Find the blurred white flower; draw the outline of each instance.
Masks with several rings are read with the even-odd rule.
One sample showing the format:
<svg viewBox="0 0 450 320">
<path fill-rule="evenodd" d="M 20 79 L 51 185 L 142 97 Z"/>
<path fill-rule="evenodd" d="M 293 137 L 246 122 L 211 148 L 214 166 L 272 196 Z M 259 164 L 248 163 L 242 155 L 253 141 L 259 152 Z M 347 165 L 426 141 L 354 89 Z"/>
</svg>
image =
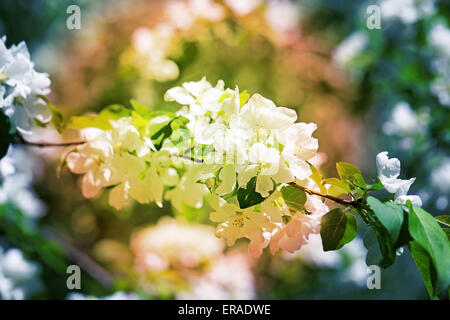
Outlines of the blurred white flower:
<svg viewBox="0 0 450 320">
<path fill-rule="evenodd" d="M 365 248 L 360 238 L 356 238 L 338 251 L 323 251 L 320 234 L 311 234 L 308 243 L 303 246 L 300 250 L 292 254 L 284 251 L 282 255 L 284 259 L 289 260 L 300 259 L 307 263 L 318 267 L 342 269 L 346 280 L 351 281 L 359 285 L 363 285 L 367 277 L 365 259 L 367 250 Z M 343 265 L 347 260 L 349 265 Z"/>
<path fill-rule="evenodd" d="M 389 135 L 398 134 L 402 135 L 422 133 L 425 129 L 426 121 L 418 116 L 416 112 L 413 111 L 408 103 L 404 102 L 400 102 L 395 105 L 392 112 L 391 117 L 388 122 L 384 123 L 383 128 L 382 127 L 384 133 Z"/>
<path fill-rule="evenodd" d="M 381 9 L 382 17 L 389 19 L 398 18 L 404 23 L 407 24 L 413 23 L 421 18 L 432 14 L 435 12 L 435 8 L 434 4 L 432 0 L 385 0 L 381 2 Z"/>
<path fill-rule="evenodd" d="M 163 218 L 155 225 L 138 232 L 133 235 L 131 241 L 131 247 L 136 256 L 136 268 L 143 270 L 149 270 L 158 271 L 167 269 L 172 265 L 180 265 L 187 268 L 192 268 L 197 267 L 201 264 L 215 259 L 222 254 L 224 243 L 214 235 L 214 228 L 202 225 L 185 223 L 169 218 Z"/>
<path fill-rule="evenodd" d="M 450 57 L 450 29 L 446 27 L 443 23 L 438 23 L 433 26 L 428 36 L 428 40 L 431 46 L 438 50 L 441 55 L 448 57 Z"/>
<path fill-rule="evenodd" d="M 30 218 L 39 218 L 45 213 L 45 206 L 30 188 L 33 180 L 34 169 L 40 167 L 36 164 L 37 159 L 32 158 L 30 154 L 19 148 L 14 147 L 10 147 L 6 156 L 0 160 L 0 203 L 10 203 L 14 205 Z"/>
<path fill-rule="evenodd" d="M 188 29 L 199 19 L 203 19 L 209 21 L 219 21 L 224 18 L 225 13 L 224 8 L 212 0 L 188 0 L 184 1 L 178 0 L 176 1 L 170 1 L 167 5 L 166 13 L 171 24 L 180 29 Z"/>
<path fill-rule="evenodd" d="M 405 204 L 409 199 L 414 206 L 420 207 L 422 206 L 422 202 L 419 196 L 415 195 L 407 195 L 410 187 L 414 182 L 416 178 L 412 178 L 408 180 L 397 179 L 400 174 L 400 161 L 396 158 L 388 159 L 388 152 L 380 152 L 376 157 L 376 162 L 378 173 L 378 177 L 385 188 L 389 193 L 395 194 L 394 199 L 395 203 Z"/>
<path fill-rule="evenodd" d="M 440 166 L 434 169 L 431 174 L 431 181 L 432 185 L 438 189 L 438 190 L 444 194 L 448 194 L 450 191 L 450 157 L 447 157 Z"/>
<path fill-rule="evenodd" d="M 179 69 L 175 62 L 167 58 L 169 53 L 174 36 L 174 28 L 166 24 L 161 24 L 153 29 L 142 27 L 136 29 L 133 34 L 132 39 L 133 45 L 136 51 L 134 58 L 134 63 L 138 66 L 142 76 L 148 80 L 155 80 L 161 82 L 172 80 L 178 77 L 179 73 Z"/>
<path fill-rule="evenodd" d="M 443 105 L 450 107 L 450 71 L 446 74 L 437 76 L 439 77 L 433 81 L 430 88 L 432 93 L 438 98 L 440 103 Z"/>
<path fill-rule="evenodd" d="M 111 295 L 102 297 L 88 296 L 80 293 L 74 292 L 68 294 L 66 298 L 66 300 L 139 300 L 139 296 L 134 293 L 128 293 L 120 291 Z"/>
<path fill-rule="evenodd" d="M 8 49 L 5 44 L 7 38 L 3 36 L 0 40 L 0 107 L 6 115 L 12 119 L 18 130 L 24 133 L 31 133 L 32 128 L 36 126 L 35 120 L 45 124 L 51 121 L 52 114 L 45 101 L 39 95 L 45 96 L 50 93 L 50 81 L 48 74 L 36 72 L 25 42 L 21 42 L 18 46 L 14 45 Z"/>
<path fill-rule="evenodd" d="M 233 10 L 236 14 L 237 15 L 241 16 L 246 15 L 250 13 L 263 3 L 263 0 L 244 0 L 246 1 L 238 0 L 225 0 L 225 4 Z"/>
<path fill-rule="evenodd" d="M 7 300 L 21 300 L 26 299 L 29 295 L 39 291 L 42 286 L 41 280 L 39 279 L 40 271 L 40 267 L 35 263 L 26 260 L 22 252 L 18 249 L 10 249 L 4 253 L 0 246 L 0 298 Z"/>
<path fill-rule="evenodd" d="M 289 42 L 297 38 L 299 34 L 299 8 L 297 4 L 292 1 L 288 0 L 269 0 L 267 6 L 265 16 L 269 24 L 275 32 L 282 42 Z"/>
<path fill-rule="evenodd" d="M 197 300 L 228 300 L 232 299 L 245 300 L 256 298 L 255 281 L 250 266 L 249 260 L 244 254 L 236 252 L 231 252 L 226 255 L 221 257 L 214 262 L 205 274 L 190 280 L 190 290 L 178 292 L 176 298 L 180 300 L 192 299 Z"/>
<path fill-rule="evenodd" d="M 368 38 L 366 34 L 360 31 L 358 31 L 353 33 L 341 42 L 335 49 L 333 55 L 333 59 L 336 64 L 341 67 L 345 67 L 350 61 L 364 50 L 368 43 Z"/>
</svg>

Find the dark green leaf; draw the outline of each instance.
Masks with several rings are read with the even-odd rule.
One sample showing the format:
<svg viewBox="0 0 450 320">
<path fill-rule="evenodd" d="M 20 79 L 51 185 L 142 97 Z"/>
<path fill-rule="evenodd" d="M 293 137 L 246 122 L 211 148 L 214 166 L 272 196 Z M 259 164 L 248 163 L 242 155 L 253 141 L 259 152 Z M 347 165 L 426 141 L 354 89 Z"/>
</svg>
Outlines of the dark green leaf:
<svg viewBox="0 0 450 320">
<path fill-rule="evenodd" d="M 337 247 L 338 250 L 346 244 L 350 242 L 355 238 L 357 231 L 357 222 L 355 216 L 349 213 L 346 213 L 346 225 L 344 234 L 342 238 Z"/>
<path fill-rule="evenodd" d="M 259 194 L 261 193 L 256 192 L 256 187 L 257 177 L 258 176 L 254 177 L 247 183 L 246 188 L 241 187 L 237 191 L 237 197 L 240 209 L 244 209 L 253 206 L 254 206 L 262 202 L 266 199 Z M 271 193 L 276 190 L 276 184 L 274 181 L 274 187 Z"/>
<path fill-rule="evenodd" d="M 377 217 L 390 234 L 391 241 L 393 244 L 397 242 L 403 222 L 403 209 L 399 206 L 389 202 L 385 203 L 380 202 L 379 200 L 371 196 L 367 198 L 367 202 L 374 212 Z"/>
<path fill-rule="evenodd" d="M 150 126 L 149 131 L 150 129 L 150 134 L 149 134 L 154 145 L 157 150 L 160 150 L 162 146 L 165 139 L 171 137 L 172 133 L 177 130 L 183 127 L 187 124 L 189 120 L 183 117 L 179 116 L 172 119 L 168 119 L 168 120 L 161 123 Z"/>
<path fill-rule="evenodd" d="M 383 256 L 380 248 L 379 243 L 376 232 L 375 233 L 374 229 L 369 229 L 364 236 L 363 239 L 364 244 L 368 251 L 367 250 L 366 263 L 368 265 L 381 265 L 382 259 L 383 261 Z"/>
<path fill-rule="evenodd" d="M 337 208 L 330 211 L 323 216 L 321 220 L 321 230 L 320 232 L 324 251 L 336 250 L 338 247 L 345 233 L 347 222 L 347 217 L 341 209 Z"/>
<path fill-rule="evenodd" d="M 434 218 L 440 223 L 448 227 L 450 227 L 450 216 L 448 215 L 441 215 L 443 216 L 438 216 Z"/>
<path fill-rule="evenodd" d="M 450 229 L 444 229 L 442 230 L 446 233 L 447 237 L 449 240 L 450 242 Z"/>
<path fill-rule="evenodd" d="M 289 185 L 282 188 L 281 192 L 284 200 L 289 207 L 294 209 L 298 211 L 301 211 L 304 207 L 304 205 L 306 201 L 306 196 L 305 192 L 299 189 Z"/>
<path fill-rule="evenodd" d="M 426 250 L 422 247 L 414 240 L 410 245 L 411 254 L 422 277 L 424 281 L 426 288 L 431 299 L 440 299 L 436 295 L 436 291 L 434 287 L 436 275 L 436 271 L 433 265 L 430 257 Z"/>
<path fill-rule="evenodd" d="M 8 117 L 5 115 L 0 110 L 0 159 L 2 159 L 6 154 L 8 150 L 9 146 L 13 141 L 14 139 L 14 135 L 10 132 L 12 132 L 12 125 Z"/>
<path fill-rule="evenodd" d="M 440 295 L 445 290 L 447 290 L 450 283 L 450 245 L 447 236 L 432 215 L 420 208 L 412 206 L 410 201 L 408 201 L 409 215 L 409 230 L 412 237 L 428 254 L 437 272 L 437 276 L 436 283 L 434 287 L 436 291 L 435 294 Z"/>
</svg>

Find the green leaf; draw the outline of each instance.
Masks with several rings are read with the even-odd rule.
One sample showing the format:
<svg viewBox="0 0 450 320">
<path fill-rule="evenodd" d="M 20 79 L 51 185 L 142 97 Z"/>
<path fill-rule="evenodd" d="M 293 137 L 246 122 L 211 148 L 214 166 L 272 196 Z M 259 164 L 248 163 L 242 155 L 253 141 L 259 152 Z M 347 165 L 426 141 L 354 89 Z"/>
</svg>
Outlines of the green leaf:
<svg viewBox="0 0 450 320">
<path fill-rule="evenodd" d="M 357 222 L 355 216 L 350 213 L 345 213 L 346 217 L 346 225 L 344 234 L 342 238 L 337 247 L 338 250 L 346 244 L 352 241 L 355 237 L 357 233 Z"/>
<path fill-rule="evenodd" d="M 96 128 L 104 130 L 110 130 L 113 128 L 112 127 L 108 120 L 102 118 L 98 116 L 93 116 L 85 115 L 83 116 L 75 116 L 70 119 L 67 125 L 68 128 L 79 129 L 77 130 L 88 128 Z"/>
<path fill-rule="evenodd" d="M 289 185 L 282 188 L 281 192 L 282 196 L 286 203 L 289 207 L 299 211 L 303 210 L 305 202 L 306 202 L 306 196 L 305 192 L 299 189 Z"/>
<path fill-rule="evenodd" d="M 384 189 L 384 187 L 380 180 L 377 177 L 377 182 L 373 184 L 366 184 L 366 186 L 367 190 L 372 191 L 380 190 Z"/>
<path fill-rule="evenodd" d="M 434 286 L 436 274 L 436 271 L 433 265 L 430 257 L 426 250 L 422 247 L 415 241 L 410 243 L 410 252 L 423 279 L 430 298 L 434 300 L 439 299 L 436 293 Z"/>
<path fill-rule="evenodd" d="M 172 133 L 177 130 L 185 126 L 189 121 L 189 120 L 181 116 L 179 116 L 172 119 L 169 119 L 161 123 L 155 124 L 149 127 L 150 132 L 149 134 L 152 141 L 156 149 L 161 150 L 164 140 L 171 137 Z"/>
<path fill-rule="evenodd" d="M 63 129 L 63 118 L 61 113 L 55 105 L 53 105 L 45 95 L 37 95 L 43 100 L 44 100 L 50 110 L 52 114 L 52 118 L 51 121 L 54 126 L 59 133 L 61 133 Z"/>
<path fill-rule="evenodd" d="M 14 134 L 12 134 L 12 125 L 9 118 L 4 114 L 0 110 L 0 159 L 2 159 L 7 153 L 9 146 L 14 140 Z"/>
<path fill-rule="evenodd" d="M 369 259 L 372 264 L 377 264 L 383 268 L 387 268 L 395 262 L 396 252 L 393 244 L 391 240 L 391 234 L 381 222 L 380 220 L 374 212 L 368 208 L 366 212 L 370 217 L 369 223 L 371 227 L 370 231 L 366 235 L 367 237 L 371 237 L 370 247 L 366 245 L 368 249 L 366 260 L 369 264 Z M 375 237 L 378 243 L 377 245 L 373 245 L 373 238 Z M 401 237 L 406 237 L 403 233 Z M 380 261 L 374 262 L 375 259 Z M 365 244 L 367 242 L 365 238 Z"/>
<path fill-rule="evenodd" d="M 248 94 L 247 90 L 243 90 L 245 91 L 240 92 L 239 96 L 240 100 L 240 107 L 241 107 L 246 104 L 250 97 L 250 94 Z"/>
<path fill-rule="evenodd" d="M 363 188 L 362 189 L 366 188 L 366 184 L 359 169 L 355 166 L 349 163 L 341 162 L 340 162 L 336 164 L 336 167 L 339 175 L 342 180 L 347 181 L 359 188 Z"/>
<path fill-rule="evenodd" d="M 437 278 L 434 286 L 436 295 L 440 296 L 444 290 L 447 290 L 450 283 L 450 244 L 447 236 L 432 215 L 420 208 L 412 206 L 410 201 L 408 201 L 407 205 L 409 209 L 409 230 L 412 237 L 428 254 L 437 272 Z"/>
<path fill-rule="evenodd" d="M 133 99 L 130 102 L 132 107 L 136 113 L 140 115 L 140 116 L 148 119 L 152 117 L 152 112 L 150 108 L 140 103 Z"/>
<path fill-rule="evenodd" d="M 79 129 L 92 128 L 96 128 L 104 130 L 111 130 L 112 128 L 110 120 L 117 120 L 121 118 L 131 116 L 131 110 L 126 108 L 121 105 L 115 104 L 109 106 L 105 108 L 97 115 L 91 115 L 75 116 L 70 119 L 67 125 L 68 128 Z"/>
<path fill-rule="evenodd" d="M 399 238 L 400 231 L 402 227 L 404 214 L 403 213 L 403 209 L 399 206 L 389 202 L 383 203 L 377 199 L 371 196 L 366 199 L 368 203 L 380 221 L 390 234 L 391 243 L 395 244 Z"/>
<path fill-rule="evenodd" d="M 438 216 L 434 218 L 440 223 L 448 227 L 450 227 L 450 216 L 448 215 L 441 215 L 443 216 Z"/>
<path fill-rule="evenodd" d="M 254 206 L 262 202 L 266 199 L 259 194 L 261 193 L 256 192 L 256 188 L 257 176 L 255 176 L 247 183 L 246 188 L 241 187 L 237 191 L 237 197 L 240 209 L 250 208 L 248 207 Z M 273 190 L 270 193 L 270 194 L 274 192 L 276 188 L 276 184 L 277 183 L 273 182 L 274 186 Z"/>
<path fill-rule="evenodd" d="M 363 242 L 365 247 L 367 248 L 366 263 L 368 266 L 371 265 L 381 265 L 381 264 L 383 260 L 383 256 L 380 247 L 377 235 L 374 229 L 370 228 L 366 233 L 363 238 Z"/>
<path fill-rule="evenodd" d="M 61 133 L 63 129 L 63 118 L 61 113 L 56 106 L 50 103 L 47 103 L 48 106 L 52 114 L 52 118 L 51 121 L 54 126 L 59 133 Z"/>
<path fill-rule="evenodd" d="M 127 117 L 131 116 L 131 110 L 119 104 L 113 104 L 106 107 L 99 113 L 99 117 L 106 120 L 118 120 L 121 118 Z"/>
<path fill-rule="evenodd" d="M 450 229 L 443 229 L 443 230 L 447 236 L 447 237 L 449 240 L 450 242 Z"/>
<path fill-rule="evenodd" d="M 336 250 L 339 246 L 344 236 L 346 229 L 347 221 L 347 217 L 341 209 L 337 208 L 330 211 L 323 216 L 321 220 L 321 228 L 320 232 L 324 251 Z"/>
<path fill-rule="evenodd" d="M 330 186 L 328 190 L 328 195 L 335 196 L 333 197 L 338 197 L 342 195 L 342 194 L 346 194 L 350 193 L 350 186 L 345 182 L 337 178 L 328 178 L 323 181 L 323 184 L 329 184 Z"/>
<path fill-rule="evenodd" d="M 308 162 L 309 165 L 312 171 L 312 173 L 310 177 L 319 187 L 320 188 L 320 192 L 325 194 L 326 193 L 326 189 L 324 185 L 322 183 L 323 179 L 322 176 L 319 171 L 315 166 Z"/>
</svg>

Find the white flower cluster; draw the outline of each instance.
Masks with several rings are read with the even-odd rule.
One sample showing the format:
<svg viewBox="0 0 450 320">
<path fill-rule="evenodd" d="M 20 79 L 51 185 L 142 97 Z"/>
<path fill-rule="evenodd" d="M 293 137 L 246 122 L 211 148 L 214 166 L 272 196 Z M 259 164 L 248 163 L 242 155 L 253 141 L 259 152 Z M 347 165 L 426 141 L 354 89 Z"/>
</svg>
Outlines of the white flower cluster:
<svg viewBox="0 0 450 320">
<path fill-rule="evenodd" d="M 122 209 L 130 197 L 141 203 L 155 202 L 162 207 L 164 185 L 171 186 L 175 185 L 178 181 L 176 170 L 170 167 L 170 155 L 168 151 L 164 150 L 157 152 L 149 138 L 143 136 L 134 125 L 131 118 L 125 117 L 111 123 L 113 129 L 107 131 L 94 128 L 89 128 L 82 131 L 86 143 L 78 147 L 66 157 L 66 162 L 70 170 L 77 174 L 84 174 L 82 181 L 82 193 L 87 198 L 95 197 L 101 189 L 107 187 L 111 188 L 109 203 L 118 210 Z"/>
<path fill-rule="evenodd" d="M 170 201 L 177 210 L 182 211 L 185 204 L 198 208 L 203 205 L 203 198 L 211 192 L 211 201 L 214 211 L 211 216 L 212 220 L 220 223 L 216 234 L 227 238 L 229 245 L 233 245 L 236 239 L 243 237 L 251 239 L 249 249 L 254 256 L 260 255 L 264 247 L 269 246 L 274 254 L 279 248 L 293 252 L 307 242 L 309 234 L 320 232 L 320 217 L 329 210 L 318 196 L 308 196 L 304 207 L 308 214 L 288 208 L 279 191 L 282 186 L 292 182 L 319 191 L 319 186 L 311 179 L 312 169 L 308 161 L 316 155 L 319 141 L 311 136 L 316 128 L 316 124 L 296 123 L 297 116 L 294 110 L 277 106 L 271 101 L 258 94 L 251 96 L 236 89 L 225 88 L 222 80 L 214 87 L 206 79 L 196 82 L 188 82 L 179 87 L 171 88 L 165 95 L 166 100 L 175 101 L 183 105 L 175 116 L 188 120 L 185 127 L 163 140 L 158 150 L 146 134 L 151 128 L 171 121 L 168 115 L 160 115 L 153 118 L 143 128 L 138 128 L 132 116 L 110 121 L 112 130 L 84 129 L 83 133 L 86 143 L 72 151 L 65 159 L 71 172 L 84 175 L 82 182 L 83 195 L 88 198 L 96 196 L 102 188 L 110 188 L 110 204 L 120 210 L 130 198 L 142 203 L 156 202 L 161 207 L 164 199 Z M 244 192 L 249 199 L 244 207 L 238 199 Z M 175 141 L 174 134 L 181 138 Z"/>
<path fill-rule="evenodd" d="M 43 286 L 39 278 L 40 268 L 37 264 L 27 261 L 24 257 L 22 252 L 18 249 L 10 249 L 4 252 L 2 247 L 0 247 L 0 299 L 5 300 L 21 300 L 26 299 L 28 295 L 39 290 Z"/>
<path fill-rule="evenodd" d="M 52 117 L 52 112 L 48 107 L 46 101 L 41 97 L 50 93 L 50 82 L 48 74 L 36 72 L 25 42 L 21 42 L 18 46 L 14 45 L 8 49 L 5 44 L 6 37 L 0 38 L 0 108 L 5 114 L 11 118 L 18 130 L 24 133 L 29 133 L 36 123 L 43 124 L 49 123 Z"/>
<path fill-rule="evenodd" d="M 394 203 L 405 204 L 409 199 L 413 206 L 420 207 L 422 206 L 422 202 L 420 197 L 416 195 L 407 195 L 410 187 L 414 182 L 416 178 L 412 178 L 408 180 L 398 179 L 398 177 L 400 174 L 400 162 L 397 158 L 393 158 L 389 159 L 388 152 L 382 152 L 377 155 L 376 159 L 376 163 L 378 171 L 378 176 L 381 182 L 385 188 L 388 192 L 394 194 Z"/>
</svg>

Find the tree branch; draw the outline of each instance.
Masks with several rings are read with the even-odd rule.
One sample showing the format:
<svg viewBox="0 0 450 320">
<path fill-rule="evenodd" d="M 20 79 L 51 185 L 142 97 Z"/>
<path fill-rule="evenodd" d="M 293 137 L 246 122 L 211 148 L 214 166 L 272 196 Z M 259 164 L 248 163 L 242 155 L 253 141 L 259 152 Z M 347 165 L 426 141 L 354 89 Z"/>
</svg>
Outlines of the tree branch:
<svg viewBox="0 0 450 320">
<path fill-rule="evenodd" d="M 307 193 L 311 195 L 316 195 L 326 199 L 328 199 L 344 206 L 350 206 L 358 209 L 359 205 L 356 201 L 350 201 L 329 195 L 324 194 L 314 191 L 302 186 L 298 185 L 294 182 L 292 182 L 288 184 Z"/>
<path fill-rule="evenodd" d="M 33 142 L 25 140 L 22 135 L 19 134 L 17 135 L 18 139 L 18 141 L 14 143 L 17 144 L 25 145 L 42 148 L 47 147 L 65 147 L 77 145 L 81 145 L 85 143 L 85 141 L 81 141 L 61 142 Z"/>
</svg>

